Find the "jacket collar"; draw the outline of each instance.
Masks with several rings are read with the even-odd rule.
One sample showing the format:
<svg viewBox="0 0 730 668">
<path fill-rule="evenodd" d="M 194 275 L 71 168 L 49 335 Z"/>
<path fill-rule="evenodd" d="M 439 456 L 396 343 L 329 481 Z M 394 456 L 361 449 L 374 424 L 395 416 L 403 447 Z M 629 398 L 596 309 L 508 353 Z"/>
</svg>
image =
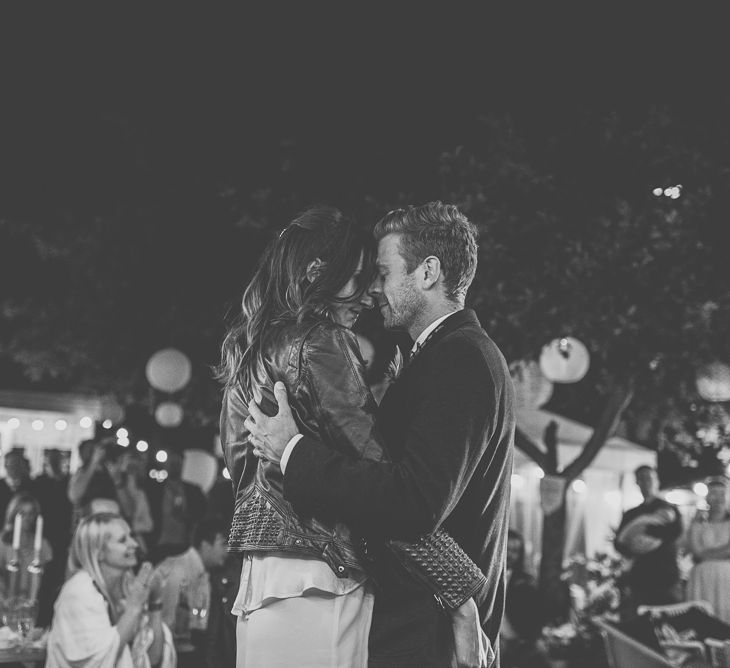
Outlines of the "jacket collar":
<svg viewBox="0 0 730 668">
<path fill-rule="evenodd" d="M 472 309 L 462 309 L 449 315 L 432 334 L 426 341 L 422 348 L 424 350 L 429 348 L 445 336 L 454 331 L 465 326 L 476 326 L 481 328 L 480 323 L 475 313 Z"/>
</svg>

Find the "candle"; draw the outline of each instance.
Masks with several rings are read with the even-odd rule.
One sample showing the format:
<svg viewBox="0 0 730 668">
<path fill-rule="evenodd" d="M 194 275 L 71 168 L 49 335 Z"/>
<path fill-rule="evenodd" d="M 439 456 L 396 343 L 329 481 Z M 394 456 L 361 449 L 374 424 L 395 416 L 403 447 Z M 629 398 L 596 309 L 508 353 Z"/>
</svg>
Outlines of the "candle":
<svg viewBox="0 0 730 668">
<path fill-rule="evenodd" d="M 35 553 L 39 553 L 41 549 L 43 532 L 43 517 L 39 514 L 36 519 L 35 531 L 34 548 Z"/>
<path fill-rule="evenodd" d="M 22 517 L 20 513 L 17 513 L 14 520 L 14 527 L 12 545 L 12 549 L 18 550 L 20 546 L 20 541 L 22 521 Z"/>
</svg>

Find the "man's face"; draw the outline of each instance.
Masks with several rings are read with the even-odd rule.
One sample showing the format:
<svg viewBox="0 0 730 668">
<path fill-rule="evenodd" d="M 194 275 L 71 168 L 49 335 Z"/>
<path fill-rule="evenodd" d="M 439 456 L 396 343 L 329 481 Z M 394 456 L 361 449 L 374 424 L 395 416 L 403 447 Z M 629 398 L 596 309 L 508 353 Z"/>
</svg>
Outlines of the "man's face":
<svg viewBox="0 0 730 668">
<path fill-rule="evenodd" d="M 209 543 L 204 540 L 201 545 L 201 555 L 208 568 L 218 568 L 224 565 L 228 552 L 228 546 L 226 537 L 221 534 L 217 534 L 213 543 Z"/>
<path fill-rule="evenodd" d="M 655 496 L 658 490 L 658 478 L 656 472 L 651 469 L 640 469 L 636 475 L 636 481 L 642 495 L 645 499 Z"/>
<path fill-rule="evenodd" d="M 391 233 L 381 239 L 378 246 L 377 269 L 377 274 L 370 291 L 384 318 L 384 326 L 388 329 L 400 328 L 409 330 L 416 320 L 419 313 L 424 305 L 424 299 L 418 290 L 416 284 L 416 278 L 413 273 L 408 274 L 405 260 L 401 255 L 399 246 L 401 234 Z"/>
<path fill-rule="evenodd" d="M 5 458 L 6 475 L 9 482 L 13 485 L 20 484 L 25 478 L 25 466 L 20 457 L 13 453 L 10 453 Z"/>
</svg>

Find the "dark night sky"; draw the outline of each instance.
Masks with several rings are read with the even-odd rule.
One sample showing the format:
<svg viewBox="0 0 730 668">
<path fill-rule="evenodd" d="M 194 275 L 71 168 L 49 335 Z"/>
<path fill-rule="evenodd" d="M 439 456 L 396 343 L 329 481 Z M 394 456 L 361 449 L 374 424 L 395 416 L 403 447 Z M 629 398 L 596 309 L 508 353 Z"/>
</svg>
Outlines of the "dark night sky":
<svg viewBox="0 0 730 668">
<path fill-rule="evenodd" d="M 300 189 L 315 198 L 334 199 L 343 205 L 365 191 L 390 195 L 401 190 L 423 199 L 433 187 L 438 153 L 468 140 L 480 113 L 509 111 L 537 133 L 591 108 L 640 108 L 662 102 L 703 111 L 726 92 L 727 42 L 711 16 L 678 16 L 667 4 L 645 9 L 643 13 L 584 14 L 526 11 L 477 13 L 446 8 L 427 10 L 417 4 L 346 12 L 336 4 L 307 3 L 296 7 L 282 4 L 267 12 L 165 14 L 158 12 L 121 15 L 77 10 L 73 13 L 5 12 L 0 23 L 2 50 L 2 197 L 4 212 L 26 215 L 50 202 L 106 207 L 132 193 L 143 201 L 165 188 L 180 189 L 199 180 L 257 187 L 279 166 L 282 142 L 293 142 Z M 145 165 L 149 178 L 121 193 L 100 185 L 125 178 L 124 161 Z M 121 162 L 119 145 L 108 145 L 110 135 L 126 142 Z"/>
</svg>

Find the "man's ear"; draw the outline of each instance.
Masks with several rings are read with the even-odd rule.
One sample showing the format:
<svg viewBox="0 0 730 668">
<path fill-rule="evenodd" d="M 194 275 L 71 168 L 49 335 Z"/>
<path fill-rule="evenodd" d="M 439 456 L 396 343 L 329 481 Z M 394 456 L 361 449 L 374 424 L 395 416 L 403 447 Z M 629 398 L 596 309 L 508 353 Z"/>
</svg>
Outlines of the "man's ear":
<svg viewBox="0 0 730 668">
<path fill-rule="evenodd" d="M 306 275 L 307 279 L 311 284 L 317 278 L 322 269 L 324 264 L 320 258 L 316 258 L 307 265 Z"/>
<path fill-rule="evenodd" d="M 423 276 L 424 286 L 427 290 L 437 283 L 439 278 L 441 275 L 441 261 L 435 256 L 428 256 L 423 262 Z"/>
</svg>

